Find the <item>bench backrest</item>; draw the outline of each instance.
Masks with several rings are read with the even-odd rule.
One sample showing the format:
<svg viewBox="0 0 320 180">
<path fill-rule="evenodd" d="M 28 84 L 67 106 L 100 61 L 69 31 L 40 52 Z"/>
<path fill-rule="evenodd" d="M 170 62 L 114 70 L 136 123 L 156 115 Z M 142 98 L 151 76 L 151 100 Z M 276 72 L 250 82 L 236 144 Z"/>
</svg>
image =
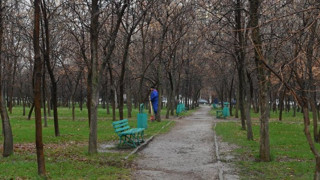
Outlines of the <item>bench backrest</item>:
<svg viewBox="0 0 320 180">
<path fill-rule="evenodd" d="M 129 129 L 130 129 L 130 127 L 128 123 L 128 119 L 124 119 L 122 120 L 116 121 L 112 123 L 112 124 L 114 128 L 116 133 L 118 134 Z"/>
</svg>

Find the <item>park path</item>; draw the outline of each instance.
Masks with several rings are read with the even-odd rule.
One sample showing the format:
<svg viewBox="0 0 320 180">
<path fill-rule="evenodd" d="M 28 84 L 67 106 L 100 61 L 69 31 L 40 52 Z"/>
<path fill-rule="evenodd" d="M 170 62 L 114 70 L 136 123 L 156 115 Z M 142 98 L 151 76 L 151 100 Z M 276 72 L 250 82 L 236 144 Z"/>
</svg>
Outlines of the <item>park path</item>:
<svg viewBox="0 0 320 180">
<path fill-rule="evenodd" d="M 175 120 L 177 124 L 167 134 L 156 136 L 143 150 L 139 152 L 139 157 L 135 163 L 133 175 L 133 179 L 142 180 L 189 180 L 202 179 L 209 180 L 235 179 L 239 179 L 233 166 L 232 162 L 234 158 L 229 152 L 236 146 L 221 142 L 220 138 L 216 137 L 213 127 L 218 120 L 208 114 L 210 110 L 210 106 L 202 106 L 199 110 L 195 112 L 190 116 Z"/>
</svg>

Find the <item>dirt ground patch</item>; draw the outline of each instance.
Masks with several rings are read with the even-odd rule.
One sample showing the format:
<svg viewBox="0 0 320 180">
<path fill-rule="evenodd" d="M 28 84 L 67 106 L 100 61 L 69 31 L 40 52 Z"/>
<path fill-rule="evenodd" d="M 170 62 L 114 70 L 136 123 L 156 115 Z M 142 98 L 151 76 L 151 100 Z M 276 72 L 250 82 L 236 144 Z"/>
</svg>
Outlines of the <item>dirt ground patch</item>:
<svg viewBox="0 0 320 180">
<path fill-rule="evenodd" d="M 233 162 L 234 158 L 231 153 L 235 146 L 221 141 L 215 134 L 212 127 L 218 120 L 208 114 L 210 110 L 210 106 L 204 106 L 190 116 L 176 120 L 176 125 L 169 133 L 155 137 L 153 141 L 139 153 L 140 159 L 139 157 L 133 166 L 133 179 L 141 180 L 156 179 L 170 179 L 174 180 L 183 179 L 239 179 L 232 162 Z"/>
</svg>

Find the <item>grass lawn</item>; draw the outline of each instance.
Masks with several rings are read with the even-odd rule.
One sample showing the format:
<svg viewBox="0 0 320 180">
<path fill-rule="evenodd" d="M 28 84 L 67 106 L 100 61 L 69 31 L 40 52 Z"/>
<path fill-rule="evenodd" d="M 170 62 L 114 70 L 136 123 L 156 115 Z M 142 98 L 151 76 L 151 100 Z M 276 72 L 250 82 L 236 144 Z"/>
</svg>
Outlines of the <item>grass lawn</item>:
<svg viewBox="0 0 320 180">
<path fill-rule="evenodd" d="M 87 118 L 87 112 L 85 108 L 82 112 L 77 109 L 76 114 L 76 120 L 72 122 L 71 113 L 71 109 L 67 108 L 58 108 L 59 118 L 60 137 L 54 137 L 54 126 L 52 116 L 48 120 L 48 127 L 43 127 L 43 139 L 47 174 L 49 179 L 130 179 L 130 165 L 135 156 L 130 157 L 127 161 L 123 159 L 132 151 L 120 149 L 122 150 L 113 149 L 109 152 L 101 152 L 95 155 L 88 155 L 88 144 L 89 130 Z M 15 107 L 10 118 L 14 139 L 14 155 L 7 158 L 0 157 L 0 179 L 42 179 L 37 174 L 37 166 L 35 146 L 35 123 L 33 119 L 27 120 L 27 116 L 22 116 L 22 107 Z M 114 132 L 112 125 L 111 116 L 106 114 L 106 109 L 100 108 L 98 114 L 98 144 L 105 144 L 118 141 L 118 137 Z M 162 133 L 168 131 L 175 123 L 172 123 L 164 129 L 160 129 L 170 121 L 164 120 L 161 122 L 148 123 L 148 128 L 145 132 L 145 139 L 160 131 Z M 128 120 L 131 127 L 136 127 L 136 119 L 138 111 L 135 109 L 132 114 L 132 118 Z M 3 142 L 3 136 L 0 136 L 0 141 Z M 1 145 L 0 151 L 2 154 L 3 148 Z M 127 113 L 125 109 L 125 118 Z M 161 114 L 165 114 L 164 110 Z"/>
<path fill-rule="evenodd" d="M 284 113 L 282 122 L 277 121 L 274 119 L 269 123 L 270 143 L 272 162 L 258 162 L 259 148 L 259 122 L 257 118 L 254 118 L 253 125 L 254 141 L 246 141 L 246 131 L 241 130 L 241 126 L 240 122 L 225 122 L 217 124 L 216 129 L 217 134 L 222 137 L 224 141 L 232 143 L 240 147 L 234 151 L 237 158 L 236 163 L 242 179 L 313 179 L 313 175 L 315 167 L 314 157 L 310 150 L 305 136 L 303 132 L 302 113 L 297 113 L 297 117 L 293 118 L 291 113 Z M 270 118 L 278 116 L 272 113 Z M 259 114 L 253 114 L 253 117 L 259 117 Z M 318 143 L 316 146 L 319 151 L 320 145 Z M 215 114 L 213 110 L 210 114 Z"/>
</svg>

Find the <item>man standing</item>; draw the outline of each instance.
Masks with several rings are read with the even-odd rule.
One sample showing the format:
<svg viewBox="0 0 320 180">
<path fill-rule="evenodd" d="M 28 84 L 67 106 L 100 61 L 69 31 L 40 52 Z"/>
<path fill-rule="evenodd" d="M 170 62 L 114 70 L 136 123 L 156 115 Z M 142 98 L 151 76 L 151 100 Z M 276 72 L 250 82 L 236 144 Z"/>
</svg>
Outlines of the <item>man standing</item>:
<svg viewBox="0 0 320 180">
<path fill-rule="evenodd" d="M 152 122 L 154 119 L 155 121 L 156 114 L 157 116 L 158 104 L 158 97 L 159 99 L 158 94 L 158 92 L 153 86 L 150 88 L 151 92 L 150 97 L 150 101 L 151 101 L 154 113 L 154 117 L 151 117 Z"/>
</svg>

